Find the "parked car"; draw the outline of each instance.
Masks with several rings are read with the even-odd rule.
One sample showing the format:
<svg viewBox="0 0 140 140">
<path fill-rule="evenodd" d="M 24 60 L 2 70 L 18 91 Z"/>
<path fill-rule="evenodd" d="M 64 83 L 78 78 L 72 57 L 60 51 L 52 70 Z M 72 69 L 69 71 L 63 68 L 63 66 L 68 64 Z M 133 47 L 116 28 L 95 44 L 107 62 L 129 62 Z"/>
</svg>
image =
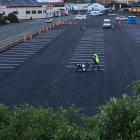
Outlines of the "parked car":
<svg viewBox="0 0 140 140">
<path fill-rule="evenodd" d="M 73 19 L 79 19 L 77 20 L 85 19 L 88 17 L 85 15 L 75 15 L 77 16 Z"/>
<path fill-rule="evenodd" d="M 104 19 L 103 24 L 103 28 L 112 28 L 112 24 L 110 19 Z"/>
<path fill-rule="evenodd" d="M 109 13 L 108 16 L 116 16 L 118 14 L 113 13 Z"/>
<path fill-rule="evenodd" d="M 116 18 L 114 19 L 119 20 L 128 20 L 128 17 L 122 16 L 116 16 Z"/>
<path fill-rule="evenodd" d="M 104 14 L 100 11 L 92 11 L 91 10 L 90 15 L 97 16 Z"/>
<path fill-rule="evenodd" d="M 52 18 L 48 18 L 44 21 L 47 23 L 52 23 Z"/>
</svg>

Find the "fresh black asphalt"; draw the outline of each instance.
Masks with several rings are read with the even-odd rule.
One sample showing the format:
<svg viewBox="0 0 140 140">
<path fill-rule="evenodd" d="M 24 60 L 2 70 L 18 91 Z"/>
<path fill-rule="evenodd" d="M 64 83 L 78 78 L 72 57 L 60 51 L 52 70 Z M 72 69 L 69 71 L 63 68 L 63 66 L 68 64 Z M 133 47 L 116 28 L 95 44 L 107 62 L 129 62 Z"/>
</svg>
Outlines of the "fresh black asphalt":
<svg viewBox="0 0 140 140">
<path fill-rule="evenodd" d="M 22 104 L 27 103 L 36 106 L 52 107 L 56 108 L 60 106 L 66 107 L 73 104 L 81 108 L 83 113 L 90 115 L 95 113 L 100 105 L 102 105 L 112 97 L 120 97 L 123 93 L 127 92 L 128 88 L 132 81 L 140 79 L 140 51 L 139 42 L 135 40 L 133 33 L 129 32 L 131 27 L 119 27 L 119 29 L 102 29 L 102 23 L 104 17 L 90 17 L 87 21 L 83 22 L 79 22 L 75 25 L 67 25 L 64 29 L 66 30 L 39 50 L 35 54 L 30 57 L 23 63 L 13 69 L 8 70 L 8 72 L 2 72 L 7 69 L 2 69 L 0 81 L 0 102 L 6 104 Z M 101 30 L 103 34 L 104 59 L 104 63 L 105 69 L 101 71 L 95 71 L 77 73 L 74 68 L 67 68 L 68 64 L 80 42 L 85 33 L 88 29 L 90 30 L 94 29 Z M 133 26 L 132 30 L 139 27 L 135 27 Z M 93 34 L 93 38 L 97 35 Z M 33 40 L 30 42 L 34 42 L 34 38 Z"/>
</svg>

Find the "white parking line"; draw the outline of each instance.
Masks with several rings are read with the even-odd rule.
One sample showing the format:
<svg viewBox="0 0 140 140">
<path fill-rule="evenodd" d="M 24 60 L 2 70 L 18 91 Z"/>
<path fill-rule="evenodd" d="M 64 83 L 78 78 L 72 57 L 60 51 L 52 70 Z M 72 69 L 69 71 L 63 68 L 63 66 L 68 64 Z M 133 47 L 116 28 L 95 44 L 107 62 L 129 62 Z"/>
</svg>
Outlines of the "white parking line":
<svg viewBox="0 0 140 140">
<path fill-rule="evenodd" d="M 79 46 L 104 46 L 104 42 L 103 44 L 97 44 L 93 43 L 91 44 L 79 44 Z"/>
<path fill-rule="evenodd" d="M 75 65 L 68 65 L 65 67 L 74 68 L 75 68 Z M 105 67 L 105 65 L 98 65 L 101 67 Z M 77 62 L 77 64 L 78 64 L 78 63 Z"/>
<path fill-rule="evenodd" d="M 101 39 L 98 41 L 91 39 L 93 40 L 84 40 L 80 41 L 80 43 L 83 42 L 81 43 L 85 42 L 92 43 L 96 42 L 100 43 L 98 42 L 103 42 L 103 39 Z"/>
<path fill-rule="evenodd" d="M 90 59 L 85 59 L 81 60 L 77 61 L 79 60 L 75 61 L 71 62 L 73 61 L 71 61 L 67 63 L 72 64 L 84 62 L 88 61 L 88 62 L 92 63 L 94 62 Z M 103 66 L 104 62 L 102 61 L 98 64 L 102 64 Z"/>
<path fill-rule="evenodd" d="M 6 61 L 6 59 L 10 60 L 14 59 L 12 60 L 23 59 L 23 60 L 26 59 L 25 60 L 30 58 L 25 57 L 27 58 L 21 58 L 22 57 L 18 58 L 20 57 L 15 58 L 3 57 L 0 56 L 0 59 L 5 59 Z"/>
<path fill-rule="evenodd" d="M 40 49 L 30 48 L 25 48 L 27 49 L 23 48 L 15 48 L 10 50 L 15 51 L 20 51 L 18 50 L 23 51 L 39 51 L 41 49 L 39 48 Z"/>
<path fill-rule="evenodd" d="M 16 67 L 8 66 L 6 67 L 0 66 L 0 69 L 12 69 Z"/>
<path fill-rule="evenodd" d="M 6 65 L 11 66 L 17 66 L 21 64 L 0 64 L 0 66 L 8 66 Z"/>
<path fill-rule="evenodd" d="M 19 53 L 15 52 L 5 52 L 2 54 L 20 54 L 18 55 L 22 54 L 27 55 L 32 55 L 36 53 L 31 53 L 25 52 L 21 53 L 17 52 Z"/>
<path fill-rule="evenodd" d="M 16 48 L 21 49 L 36 49 L 43 48 L 43 46 L 17 46 L 10 49 L 18 49 Z"/>
<path fill-rule="evenodd" d="M 102 47 L 79 47 L 76 49 L 88 49 L 91 50 L 89 49 L 96 50 L 104 50 L 104 48 Z"/>
<path fill-rule="evenodd" d="M 0 54 L 0 58 L 2 56 L 3 57 L 30 57 L 32 55 L 24 55 L 12 54 L 14 55 L 10 54 L 3 54 L 1 55 Z"/>
<path fill-rule="evenodd" d="M 85 42 L 87 43 L 83 42 L 80 42 L 80 44 L 87 45 L 95 44 L 102 45 L 105 43 L 103 42 L 93 42 L 89 43 Z"/>
<path fill-rule="evenodd" d="M 74 55 L 75 54 L 80 53 L 91 53 L 91 51 L 87 50 L 82 50 L 84 51 L 81 50 L 79 51 L 75 51 Z M 98 52 L 100 51 L 96 52 L 98 51 L 95 52 L 99 54 L 104 54 L 104 52 Z"/>
<path fill-rule="evenodd" d="M 25 61 L 21 61 L 11 60 L 13 61 L 9 60 L 1 60 L 0 58 L 0 62 L 4 62 L 13 63 L 23 63 Z"/>
<path fill-rule="evenodd" d="M 93 46 L 92 48 L 77 48 L 76 51 L 85 50 L 90 50 L 88 51 L 94 50 Z M 104 52 L 104 51 L 103 47 L 102 49 L 96 49 L 96 50 Z"/>
<path fill-rule="evenodd" d="M 73 58 L 87 58 L 85 57 L 90 58 L 93 56 L 91 55 L 73 55 L 72 59 Z M 103 57 L 105 56 L 101 56 L 99 57 Z"/>
<path fill-rule="evenodd" d="M 77 68 L 74 66 L 65 66 L 68 68 Z M 101 68 L 100 66 L 100 71 L 104 71 L 105 69 L 106 68 Z M 95 72 L 94 71 L 99 69 L 95 68 L 94 69 L 93 71 L 91 67 L 91 71 Z"/>
<path fill-rule="evenodd" d="M 44 47 L 44 46 L 39 47 L 37 46 L 38 47 L 34 46 L 31 47 L 29 46 L 25 47 L 15 47 L 10 49 L 40 49 Z"/>
<path fill-rule="evenodd" d="M 37 50 L 38 51 L 26 50 L 8 50 L 5 52 L 12 52 L 17 53 L 22 52 L 26 53 L 27 52 L 31 53 L 35 53 L 39 51 Z"/>
</svg>

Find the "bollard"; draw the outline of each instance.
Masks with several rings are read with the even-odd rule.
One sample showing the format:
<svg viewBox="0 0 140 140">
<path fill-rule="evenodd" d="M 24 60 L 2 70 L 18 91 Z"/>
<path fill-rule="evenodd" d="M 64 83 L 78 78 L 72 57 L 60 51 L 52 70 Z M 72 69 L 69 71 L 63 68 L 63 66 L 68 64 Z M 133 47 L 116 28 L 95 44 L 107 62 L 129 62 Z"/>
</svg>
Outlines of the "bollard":
<svg viewBox="0 0 140 140">
<path fill-rule="evenodd" d="M 41 34 L 41 30 L 38 31 L 39 35 Z"/>
<path fill-rule="evenodd" d="M 23 39 L 24 43 L 26 40 L 26 36 L 24 36 Z"/>
<path fill-rule="evenodd" d="M 46 32 L 48 32 L 48 27 L 46 27 Z"/>
<path fill-rule="evenodd" d="M 32 39 L 32 34 L 30 34 L 30 39 Z"/>
</svg>

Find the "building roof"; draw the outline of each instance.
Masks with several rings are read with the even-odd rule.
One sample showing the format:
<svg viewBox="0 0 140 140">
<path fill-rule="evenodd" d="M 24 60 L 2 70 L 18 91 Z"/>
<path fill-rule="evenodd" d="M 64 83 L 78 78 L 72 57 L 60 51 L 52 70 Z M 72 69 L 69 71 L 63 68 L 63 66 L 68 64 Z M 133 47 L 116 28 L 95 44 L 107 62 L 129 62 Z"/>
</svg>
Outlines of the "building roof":
<svg viewBox="0 0 140 140">
<path fill-rule="evenodd" d="M 11 6 L 16 7 L 20 6 L 19 7 L 21 6 L 23 7 L 26 6 L 24 7 L 31 6 L 40 6 L 40 3 L 35 0 L 0 0 L 0 5 L 3 5 L 9 7 L 13 7 Z"/>
<path fill-rule="evenodd" d="M 64 2 L 60 1 L 62 2 L 40 2 L 40 4 L 45 5 L 45 4 L 50 5 L 64 5 Z"/>
</svg>

